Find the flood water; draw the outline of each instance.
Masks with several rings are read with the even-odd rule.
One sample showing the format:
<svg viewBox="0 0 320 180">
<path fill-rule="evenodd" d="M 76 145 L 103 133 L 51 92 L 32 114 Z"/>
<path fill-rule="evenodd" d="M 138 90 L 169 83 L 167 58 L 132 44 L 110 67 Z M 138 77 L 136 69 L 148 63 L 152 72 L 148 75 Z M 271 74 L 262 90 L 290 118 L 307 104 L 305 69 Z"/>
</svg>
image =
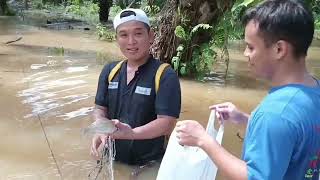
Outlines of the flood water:
<svg viewBox="0 0 320 180">
<path fill-rule="evenodd" d="M 92 121 L 90 116 L 92 112 L 98 77 L 105 60 L 111 60 L 121 56 L 116 44 L 98 41 L 94 34 L 78 30 L 72 30 L 55 31 L 28 25 L 14 18 L 0 17 L 0 134 L 1 138 L 0 145 L 0 179 L 24 179 L 37 180 L 43 179 L 50 180 L 61 179 L 55 163 L 55 159 L 64 179 L 87 179 L 87 175 L 95 165 L 95 161 L 89 155 L 90 138 L 81 134 L 81 129 L 88 126 Z M 259 102 L 267 92 L 268 84 L 251 77 L 248 71 L 247 62 L 236 45 L 230 53 L 231 59 L 228 77 L 224 83 L 219 73 L 212 76 L 210 82 L 204 83 L 181 79 L 182 95 L 182 111 L 180 119 L 195 119 L 205 125 L 209 116 L 208 106 L 214 104 L 226 101 L 230 101 L 236 104 L 241 109 L 249 113 Z M 245 128 L 226 123 L 223 146 L 235 155 L 240 157 L 242 143 L 236 135 L 238 131 L 243 136 Z M 309 69 L 315 76 L 320 77 L 320 52 L 319 43 L 315 42 L 313 47 L 309 50 L 308 65 Z M 119 164 L 115 164 L 115 179 L 130 179 L 130 174 L 134 167 Z M 159 166 L 154 166 L 144 171 L 138 178 L 142 180 L 155 179 Z M 6 45 L 5 42 L 19 38 L 23 38 L 19 41 Z M 53 160 L 50 147 L 55 158 Z"/>
</svg>

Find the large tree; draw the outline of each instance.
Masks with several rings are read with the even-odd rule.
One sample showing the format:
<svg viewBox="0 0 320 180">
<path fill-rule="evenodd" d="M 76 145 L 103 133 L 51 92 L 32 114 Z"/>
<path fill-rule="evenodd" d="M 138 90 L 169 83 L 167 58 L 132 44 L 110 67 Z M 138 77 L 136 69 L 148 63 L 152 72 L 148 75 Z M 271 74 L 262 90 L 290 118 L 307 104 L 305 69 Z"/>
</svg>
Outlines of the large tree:
<svg viewBox="0 0 320 180">
<path fill-rule="evenodd" d="M 110 8 L 112 5 L 112 0 L 99 0 L 99 18 L 100 22 L 106 22 L 108 21 Z"/>
<path fill-rule="evenodd" d="M 0 0 L 0 15 L 4 15 L 8 14 L 9 10 L 7 4 L 7 0 Z"/>
<path fill-rule="evenodd" d="M 227 66 L 226 71 L 227 73 L 228 65 L 228 52 L 226 47 L 228 36 L 228 31 L 224 32 L 225 27 L 217 28 L 218 27 L 225 26 L 221 24 L 231 23 L 222 21 L 231 10 L 231 9 L 236 0 L 167 0 L 160 13 L 160 17 L 156 31 L 156 38 L 152 48 L 152 53 L 163 62 L 171 63 L 177 72 L 182 75 L 189 75 L 201 80 L 210 70 L 211 72 L 212 64 L 216 59 L 217 55 L 217 51 L 215 50 L 216 42 L 224 42 L 218 48 L 222 50 L 221 59 L 225 61 Z"/>
<path fill-rule="evenodd" d="M 179 39 L 176 37 L 174 32 L 177 25 L 182 25 L 191 28 L 197 25 L 202 23 L 209 24 L 216 24 L 226 11 L 230 10 L 235 0 L 167 0 L 166 4 L 160 13 L 160 23 L 158 27 L 157 32 L 156 42 L 153 48 L 153 53 L 160 58 L 163 62 L 170 62 L 172 58 L 176 53 L 176 49 L 179 43 Z M 199 44 L 210 41 L 209 35 L 204 33 L 199 33 L 196 37 L 192 38 L 190 44 Z M 192 56 L 186 56 L 186 58 L 190 58 Z M 192 48 L 187 51 L 191 52 Z"/>
<path fill-rule="evenodd" d="M 111 7 L 113 3 L 113 0 L 93 0 L 92 2 L 94 3 L 98 3 L 99 7 L 99 21 L 102 23 L 104 23 L 108 21 L 109 17 L 109 12 Z"/>
</svg>

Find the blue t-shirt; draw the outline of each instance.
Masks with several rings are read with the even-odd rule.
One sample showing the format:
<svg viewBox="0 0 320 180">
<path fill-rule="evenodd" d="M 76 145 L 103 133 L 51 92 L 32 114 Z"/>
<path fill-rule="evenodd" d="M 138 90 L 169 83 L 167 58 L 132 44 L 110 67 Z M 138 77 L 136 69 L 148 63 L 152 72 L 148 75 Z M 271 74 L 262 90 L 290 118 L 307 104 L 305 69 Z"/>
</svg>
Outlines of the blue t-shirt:
<svg viewBox="0 0 320 180">
<path fill-rule="evenodd" d="M 252 114 L 248 126 L 245 140 L 243 148 L 243 160 L 246 162 L 248 170 L 248 180 L 255 180 L 318 180 L 320 169 L 320 86 L 316 87 L 308 87 L 296 84 L 289 85 L 272 88 L 269 93 Z"/>
</svg>

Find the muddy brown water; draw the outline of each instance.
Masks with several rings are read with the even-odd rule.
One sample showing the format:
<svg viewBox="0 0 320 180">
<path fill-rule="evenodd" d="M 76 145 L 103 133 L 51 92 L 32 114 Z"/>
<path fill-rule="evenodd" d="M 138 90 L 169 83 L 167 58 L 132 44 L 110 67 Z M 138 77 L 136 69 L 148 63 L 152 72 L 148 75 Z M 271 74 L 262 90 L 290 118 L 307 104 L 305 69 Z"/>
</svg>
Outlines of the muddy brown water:
<svg viewBox="0 0 320 180">
<path fill-rule="evenodd" d="M 15 18 L 0 17 L 0 119 L 0 179 L 44 179 L 48 180 L 61 179 L 53 159 L 38 117 L 39 116 L 56 160 L 64 179 L 86 179 L 89 172 L 95 166 L 95 162 L 89 155 L 90 138 L 81 135 L 81 128 L 87 127 L 92 121 L 90 115 L 92 111 L 98 76 L 103 66 L 102 59 L 114 59 L 121 56 L 116 44 L 98 41 L 93 34 L 77 30 L 69 31 L 56 31 L 27 25 Z M 190 80 L 181 79 L 182 93 L 182 111 L 180 119 L 197 119 L 201 124 L 206 125 L 209 115 L 208 106 L 214 104 L 226 101 L 234 102 L 242 110 L 249 112 L 255 107 L 267 92 L 268 85 L 264 82 L 255 79 L 249 75 L 246 60 L 243 56 L 236 44 L 231 52 L 230 72 L 225 82 L 219 72 L 207 78 L 211 80 L 206 83 L 197 82 Z M 242 136 L 246 128 L 228 124 L 226 124 L 223 146 L 235 155 L 240 157 L 242 143 L 236 135 L 238 131 Z M 320 76 L 320 52 L 319 43 L 315 42 L 313 47 L 309 50 L 308 65 L 311 72 L 318 77 Z M 135 167 L 115 163 L 115 179 L 130 179 L 130 174 Z M 147 169 L 139 175 L 137 179 L 146 180 L 155 179 L 157 173 L 158 165 Z M 20 41 L 7 45 L 3 43 L 22 37 Z M 217 179 L 223 179 L 220 175 Z M 218 69 L 222 67 L 218 65 Z"/>
</svg>

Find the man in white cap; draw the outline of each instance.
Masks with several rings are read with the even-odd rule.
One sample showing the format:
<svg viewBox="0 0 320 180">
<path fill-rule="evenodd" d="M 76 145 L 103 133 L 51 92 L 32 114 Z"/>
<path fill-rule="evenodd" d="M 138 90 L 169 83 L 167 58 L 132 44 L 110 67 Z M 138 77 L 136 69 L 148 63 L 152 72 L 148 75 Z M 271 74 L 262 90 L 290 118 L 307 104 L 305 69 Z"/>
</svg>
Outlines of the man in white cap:
<svg viewBox="0 0 320 180">
<path fill-rule="evenodd" d="M 164 152 L 164 136 L 171 132 L 180 113 L 181 103 L 181 94 L 179 80 L 174 70 L 170 67 L 163 66 L 161 62 L 150 55 L 149 49 L 154 40 L 154 34 L 150 27 L 150 23 L 146 13 L 139 9 L 124 9 L 114 19 L 114 28 L 116 32 L 116 39 L 121 51 L 128 60 L 107 64 L 103 69 L 100 75 L 95 101 L 96 107 L 93 114 L 96 121 L 112 121 L 119 130 L 109 136 L 115 139 L 116 151 L 116 160 L 127 164 L 138 165 L 142 165 L 154 160 L 160 159 Z M 101 134 L 95 136 L 92 141 L 91 154 L 98 156 L 97 148 L 101 145 L 105 145 L 105 140 L 108 134 Z"/>
</svg>

